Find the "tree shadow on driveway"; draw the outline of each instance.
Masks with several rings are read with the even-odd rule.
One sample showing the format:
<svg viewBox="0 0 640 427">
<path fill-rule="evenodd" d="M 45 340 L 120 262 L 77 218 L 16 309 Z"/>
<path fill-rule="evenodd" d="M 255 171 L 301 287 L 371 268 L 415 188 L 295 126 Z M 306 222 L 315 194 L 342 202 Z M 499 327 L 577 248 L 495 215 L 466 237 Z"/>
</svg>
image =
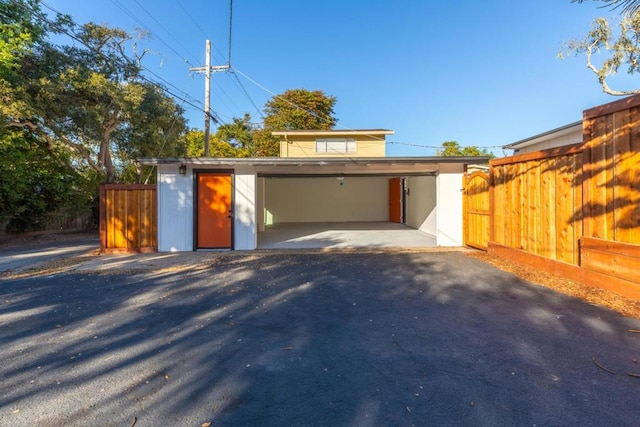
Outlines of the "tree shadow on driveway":
<svg viewBox="0 0 640 427">
<path fill-rule="evenodd" d="M 628 331 L 640 328 L 640 321 L 538 287 L 457 252 L 440 253 L 292 254 L 212 255 L 212 266 L 198 271 L 134 274 L 69 274 L 0 281 L 0 425 L 89 425 L 196 425 L 334 425 L 634 425 L 637 421 L 636 394 L 640 389 L 640 380 L 626 374 L 640 371 L 634 359 L 640 358 L 640 335 Z"/>
</svg>

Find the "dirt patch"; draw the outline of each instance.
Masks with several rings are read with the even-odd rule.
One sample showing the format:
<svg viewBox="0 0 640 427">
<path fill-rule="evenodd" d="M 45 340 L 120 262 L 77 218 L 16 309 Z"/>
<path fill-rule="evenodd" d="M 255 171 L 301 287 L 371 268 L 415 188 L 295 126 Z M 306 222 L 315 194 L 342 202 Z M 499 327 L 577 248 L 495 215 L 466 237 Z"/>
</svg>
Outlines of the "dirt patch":
<svg viewBox="0 0 640 427">
<path fill-rule="evenodd" d="M 615 311 L 626 317 L 640 318 L 640 301 L 624 297 L 609 291 L 589 286 L 563 278 L 543 273 L 536 269 L 512 262 L 487 253 L 482 251 L 466 252 L 467 256 L 489 263 L 500 269 L 511 273 L 524 280 L 526 280 L 567 295 L 581 299 L 589 303 L 607 308 Z"/>
</svg>

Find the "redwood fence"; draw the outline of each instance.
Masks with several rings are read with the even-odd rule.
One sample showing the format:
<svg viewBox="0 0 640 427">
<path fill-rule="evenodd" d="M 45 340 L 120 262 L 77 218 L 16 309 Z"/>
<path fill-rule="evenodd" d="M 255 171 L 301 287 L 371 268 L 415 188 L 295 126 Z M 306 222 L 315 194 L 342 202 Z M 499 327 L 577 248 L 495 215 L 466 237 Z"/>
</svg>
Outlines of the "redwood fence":
<svg viewBox="0 0 640 427">
<path fill-rule="evenodd" d="M 100 189 L 100 229 L 101 253 L 153 252 L 157 251 L 157 201 L 155 185 L 103 185 Z"/>
<path fill-rule="evenodd" d="M 609 289 L 626 296 L 640 298 L 640 96 L 635 96 L 585 111 L 583 118 L 583 143 L 576 145 L 493 160 L 490 164 L 490 202 L 489 251 L 518 262 L 529 264 L 587 284 Z"/>
</svg>

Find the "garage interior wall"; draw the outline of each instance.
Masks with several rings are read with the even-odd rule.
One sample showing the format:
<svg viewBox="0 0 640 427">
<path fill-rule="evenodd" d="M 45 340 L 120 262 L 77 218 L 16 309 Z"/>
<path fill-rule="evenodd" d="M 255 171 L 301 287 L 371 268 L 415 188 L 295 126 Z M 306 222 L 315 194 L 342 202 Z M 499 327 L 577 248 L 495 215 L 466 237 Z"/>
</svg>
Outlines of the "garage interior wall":
<svg viewBox="0 0 640 427">
<path fill-rule="evenodd" d="M 436 190 L 436 176 L 419 176 L 417 177 L 407 177 L 406 182 L 406 218 L 405 222 L 407 226 L 414 228 L 431 235 L 436 236 L 437 232 L 437 219 L 436 203 L 437 199 Z"/>
<path fill-rule="evenodd" d="M 305 222 L 376 222 L 389 220 L 388 177 L 351 177 L 347 176 L 343 178 L 325 177 L 266 178 L 264 201 L 265 206 L 264 220 L 267 225 L 282 223 Z"/>
</svg>

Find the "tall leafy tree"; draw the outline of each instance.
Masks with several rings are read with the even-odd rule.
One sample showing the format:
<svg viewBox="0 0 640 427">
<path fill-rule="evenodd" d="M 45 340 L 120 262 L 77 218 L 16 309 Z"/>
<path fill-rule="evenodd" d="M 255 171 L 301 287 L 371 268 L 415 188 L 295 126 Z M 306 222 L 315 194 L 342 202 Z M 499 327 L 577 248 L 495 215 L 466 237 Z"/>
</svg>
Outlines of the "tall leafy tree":
<svg viewBox="0 0 640 427">
<path fill-rule="evenodd" d="M 626 68 L 627 74 L 634 74 L 640 71 L 640 9 L 632 13 L 623 16 L 619 23 L 618 33 L 616 33 L 606 18 L 598 18 L 593 22 L 591 30 L 583 38 L 571 40 L 566 47 L 566 51 L 559 54 L 560 59 L 570 54 L 575 55 L 585 55 L 587 68 L 591 70 L 597 77 L 599 83 L 605 93 L 616 96 L 630 95 L 640 93 L 640 89 L 634 89 L 620 90 L 610 87 L 607 80 L 619 72 L 621 67 Z M 596 55 L 606 51 L 606 57 L 598 62 Z"/>
<path fill-rule="evenodd" d="M 0 128 L 0 191 L 0 235 L 3 231 L 20 232 L 44 228 L 55 216 L 58 212 L 72 210 L 77 213 L 89 207 L 92 200 L 90 195 L 82 191 L 88 182 L 81 172 L 70 170 L 67 166 L 68 151 L 60 147 L 52 151 L 42 146 L 42 141 L 34 137 L 30 132 L 9 128 Z"/>
<path fill-rule="evenodd" d="M 264 127 L 273 130 L 323 130 L 332 129 L 338 121 L 334 116 L 334 108 L 336 101 L 335 97 L 326 95 L 324 92 L 317 90 L 313 91 L 304 89 L 292 89 L 271 98 L 265 105 L 264 111 L 265 115 L 264 122 Z"/>
<path fill-rule="evenodd" d="M 457 141 L 446 141 L 442 143 L 442 148 L 437 151 L 438 156 L 448 157 L 471 156 L 475 157 L 478 156 L 484 156 L 492 158 L 496 156 L 485 148 L 480 149 L 476 146 L 471 146 L 461 147 Z"/>
<path fill-rule="evenodd" d="M 271 132 L 281 130 L 324 130 L 333 129 L 337 122 L 334 113 L 334 107 L 337 100 L 334 96 L 328 96 L 321 90 L 291 89 L 279 95 L 275 95 L 265 104 L 264 113 L 263 127 L 254 131 L 254 153 L 259 156 L 279 156 L 279 139 L 272 136 Z"/>
<path fill-rule="evenodd" d="M 613 9 L 620 9 L 624 13 L 634 13 L 640 10 L 640 0 L 592 0 L 597 1 L 605 3 Z M 582 3 L 586 0 L 571 0 L 572 3 Z"/>
<path fill-rule="evenodd" d="M 7 94 L 8 102 L 0 110 L 7 119 L 8 126 L 28 129 L 51 148 L 60 143 L 72 151 L 79 160 L 104 177 L 106 183 L 116 182 L 135 157 L 141 155 L 159 155 L 161 150 L 168 154 L 177 154 L 179 137 L 186 130 L 182 109 L 155 84 L 151 84 L 142 77 L 141 55 L 131 58 L 125 53 L 136 37 L 122 30 L 89 23 L 79 27 L 67 19 L 51 26 L 75 38 L 74 44 L 69 46 L 56 46 L 44 40 L 37 43 L 17 72 L 16 85 L 19 89 Z M 31 20 L 49 22 L 38 8 L 38 1 L 25 2 L 26 7 L 31 7 Z"/>
<path fill-rule="evenodd" d="M 250 157 L 255 155 L 254 134 L 255 127 L 251 124 L 251 117 L 249 113 L 245 113 L 244 118 L 233 118 L 232 123 L 221 125 L 217 130 L 215 136 L 218 142 L 226 142 L 233 153 L 233 157 Z"/>
</svg>

